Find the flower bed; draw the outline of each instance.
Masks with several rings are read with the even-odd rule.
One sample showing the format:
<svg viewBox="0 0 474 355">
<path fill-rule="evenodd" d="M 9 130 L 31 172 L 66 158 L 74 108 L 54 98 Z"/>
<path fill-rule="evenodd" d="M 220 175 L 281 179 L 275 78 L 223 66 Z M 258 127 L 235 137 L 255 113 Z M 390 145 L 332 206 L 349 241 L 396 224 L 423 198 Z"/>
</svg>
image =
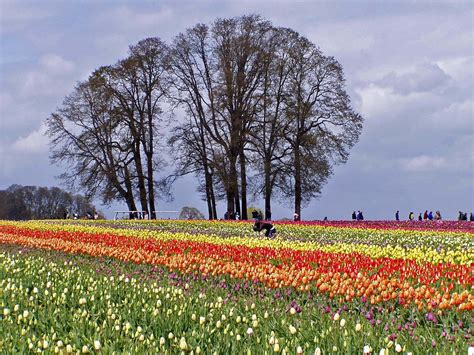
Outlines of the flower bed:
<svg viewBox="0 0 474 355">
<path fill-rule="evenodd" d="M 474 257 L 473 236 L 468 229 L 419 231 L 369 227 L 364 228 L 287 224 L 277 225 L 278 237 L 271 240 L 257 236 L 246 222 L 170 221 L 100 222 L 60 223 L 50 222 L 0 222 L 0 247 L 1 307 L 0 348 L 20 351 L 44 349 L 71 351 L 93 350 L 148 352 L 181 351 L 231 353 L 277 351 L 313 353 L 318 351 L 353 352 L 389 350 L 419 353 L 435 349 L 440 352 L 465 351 L 472 342 L 474 295 Z"/>
</svg>

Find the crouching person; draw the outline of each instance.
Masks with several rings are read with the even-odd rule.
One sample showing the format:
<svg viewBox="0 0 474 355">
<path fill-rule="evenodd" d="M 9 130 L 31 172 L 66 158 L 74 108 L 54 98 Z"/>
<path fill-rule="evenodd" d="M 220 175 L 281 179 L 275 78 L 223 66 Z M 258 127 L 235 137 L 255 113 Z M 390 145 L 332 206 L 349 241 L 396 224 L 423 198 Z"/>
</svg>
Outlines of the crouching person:
<svg viewBox="0 0 474 355">
<path fill-rule="evenodd" d="M 259 232 L 265 229 L 265 236 L 268 237 L 272 238 L 275 236 L 276 232 L 276 228 L 271 223 L 259 221 L 256 221 L 254 225 L 253 226 L 253 230 L 257 232 Z"/>
</svg>

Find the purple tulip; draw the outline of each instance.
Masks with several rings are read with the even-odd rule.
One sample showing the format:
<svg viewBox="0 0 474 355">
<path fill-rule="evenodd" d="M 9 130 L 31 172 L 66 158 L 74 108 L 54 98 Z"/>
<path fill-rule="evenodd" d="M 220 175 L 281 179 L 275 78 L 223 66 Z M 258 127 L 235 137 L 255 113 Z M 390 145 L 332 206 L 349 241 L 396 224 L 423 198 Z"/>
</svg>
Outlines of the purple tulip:
<svg viewBox="0 0 474 355">
<path fill-rule="evenodd" d="M 430 312 L 426 314 L 426 318 L 427 320 L 432 322 L 436 324 L 437 322 L 436 316 L 431 312 Z"/>
</svg>

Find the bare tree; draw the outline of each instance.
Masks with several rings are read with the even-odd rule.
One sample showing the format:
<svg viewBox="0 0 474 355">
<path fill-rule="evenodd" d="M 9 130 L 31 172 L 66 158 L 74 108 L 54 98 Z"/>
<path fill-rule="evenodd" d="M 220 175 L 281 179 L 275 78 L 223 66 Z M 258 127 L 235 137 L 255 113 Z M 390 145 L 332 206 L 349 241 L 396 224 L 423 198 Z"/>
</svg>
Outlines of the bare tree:
<svg viewBox="0 0 474 355">
<path fill-rule="evenodd" d="M 100 196 L 105 204 L 117 198 L 125 200 L 130 210 L 136 210 L 130 176 L 130 165 L 133 160 L 130 153 L 130 135 L 126 127 L 121 124 L 121 114 L 106 85 L 105 75 L 109 68 L 104 67 L 95 71 L 87 81 L 77 85 L 73 93 L 66 97 L 59 109 L 47 119 L 47 132 L 50 138 L 51 152 L 51 160 L 55 163 L 64 164 L 69 168 L 60 176 L 70 188 L 77 187 L 85 191 L 87 197 Z"/>
<path fill-rule="evenodd" d="M 205 134 L 213 145 L 218 145 L 223 152 L 213 167 L 222 178 L 222 182 L 226 192 L 227 208 L 229 212 L 242 212 L 242 218 L 246 219 L 247 175 L 245 147 L 248 142 L 248 130 L 254 118 L 259 97 L 257 92 L 263 72 L 263 60 L 266 35 L 270 28 L 270 24 L 256 16 L 244 16 L 239 18 L 216 20 L 211 29 L 204 25 L 198 25 L 176 38 L 173 45 L 171 67 L 175 80 L 178 97 L 177 103 L 185 107 L 187 114 L 191 115 L 202 139 Z M 211 182 L 209 178 L 210 172 L 206 157 L 203 161 L 203 168 L 207 183 Z M 202 145 L 203 149 L 207 149 L 208 145 Z M 240 203 L 240 195 L 242 199 L 242 210 Z"/>
<path fill-rule="evenodd" d="M 344 88 L 345 81 L 341 65 L 332 57 L 325 56 L 313 44 L 303 37 L 299 37 L 297 45 L 293 46 L 290 52 L 290 65 L 292 69 L 286 96 L 286 115 L 290 123 L 286 138 L 292 149 L 292 156 L 287 162 L 287 174 L 282 175 L 286 184 L 285 193 L 289 196 L 294 196 L 294 204 L 295 212 L 301 216 L 302 205 L 319 194 L 323 185 L 332 173 L 332 165 L 346 162 L 348 157 L 348 151 L 357 141 L 361 131 L 363 119 L 360 115 L 354 112 L 350 104 L 350 100 Z"/>
<path fill-rule="evenodd" d="M 193 173 L 199 178 L 202 176 L 205 180 L 200 182 L 198 190 L 203 191 L 208 208 L 208 213 L 209 219 L 217 219 L 217 212 L 216 199 L 214 187 L 213 161 L 211 153 L 213 149 L 208 149 L 209 142 L 208 142 L 202 126 L 191 117 L 189 122 L 176 127 L 172 130 L 172 134 L 167 143 L 172 147 L 172 154 L 175 159 L 176 168 L 174 175 L 178 177 Z"/>
<path fill-rule="evenodd" d="M 182 125 L 175 128 L 169 142 L 179 162 L 176 174 L 181 175 L 192 173 L 204 175 L 205 194 L 208 207 L 209 219 L 217 219 L 216 201 L 214 189 L 212 149 L 212 142 L 225 143 L 218 133 L 210 128 L 217 114 L 214 90 L 215 67 L 212 55 L 210 55 L 209 32 L 207 26 L 198 25 L 182 34 L 178 35 L 173 43 L 170 56 L 170 70 L 175 80 L 172 80 L 172 86 L 175 90 L 169 96 L 174 105 L 184 108 L 188 118 Z"/>
<path fill-rule="evenodd" d="M 274 28 L 270 33 L 264 61 L 264 74 L 261 85 L 261 99 L 258 106 L 257 119 L 249 131 L 251 138 L 249 151 L 254 153 L 252 162 L 256 172 L 254 188 L 259 196 L 263 193 L 265 204 L 265 219 L 271 219 L 271 201 L 275 186 L 279 184 L 279 178 L 284 170 L 284 160 L 291 152 L 291 147 L 284 139 L 289 127 L 289 121 L 285 116 L 287 88 L 292 68 L 290 64 L 290 52 L 298 37 L 297 33 L 291 30 L 282 28 Z"/>
<path fill-rule="evenodd" d="M 135 45 L 130 47 L 130 57 L 136 66 L 137 74 L 138 94 L 134 103 L 135 103 L 141 129 L 141 143 L 146 159 L 146 171 L 148 195 L 148 201 L 152 218 L 156 219 L 155 210 L 155 184 L 154 171 L 158 169 L 162 160 L 156 157 L 156 147 L 159 146 L 155 138 L 160 137 L 159 123 L 162 112 L 161 104 L 167 91 L 168 79 L 167 71 L 168 49 L 160 39 L 155 37 L 146 39 L 141 41 Z"/>
<path fill-rule="evenodd" d="M 227 137 L 226 145 L 229 173 L 226 188 L 228 196 L 227 206 L 229 211 L 239 213 L 243 219 L 247 219 L 247 188 L 245 147 L 248 142 L 248 130 L 255 118 L 255 114 L 260 96 L 258 92 L 259 86 L 264 73 L 264 64 L 268 34 L 272 25 L 258 16 L 253 15 L 230 19 L 220 19 L 215 22 L 212 30 L 215 54 L 218 59 L 219 75 L 218 90 L 222 137 Z M 240 195 L 242 199 L 242 213 L 239 202 L 239 191 L 237 163 L 238 158 L 240 167 L 241 188 Z"/>
</svg>

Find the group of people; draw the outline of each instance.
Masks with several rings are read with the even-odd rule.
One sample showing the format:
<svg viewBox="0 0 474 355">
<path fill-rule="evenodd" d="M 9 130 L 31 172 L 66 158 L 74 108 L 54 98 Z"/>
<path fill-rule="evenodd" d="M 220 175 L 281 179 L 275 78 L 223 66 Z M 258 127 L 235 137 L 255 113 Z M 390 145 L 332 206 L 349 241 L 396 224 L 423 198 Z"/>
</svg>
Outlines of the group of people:
<svg viewBox="0 0 474 355">
<path fill-rule="evenodd" d="M 240 220 L 240 216 L 238 212 L 230 212 L 228 211 L 224 213 L 224 220 Z"/>
<path fill-rule="evenodd" d="M 459 211 L 458 220 L 461 221 L 468 221 L 467 212 L 465 212 Z M 469 221 L 474 221 L 474 214 L 471 212 L 470 214 Z"/>
<path fill-rule="evenodd" d="M 64 219 L 68 219 L 72 218 L 72 219 L 76 220 L 80 218 L 79 214 L 75 212 L 71 214 L 68 210 L 64 211 L 63 216 Z M 97 212 L 94 212 L 88 211 L 84 217 L 81 217 L 84 219 L 96 220 L 100 217 L 99 216 Z"/>
<path fill-rule="evenodd" d="M 423 214 L 420 212 L 417 219 L 420 221 L 425 220 L 441 220 L 442 218 L 440 211 L 436 211 L 434 215 L 432 211 L 428 212 L 426 209 Z M 408 216 L 408 220 L 412 221 L 413 220 L 415 219 L 415 213 L 411 211 Z M 396 211 L 395 218 L 398 222 L 400 220 L 399 213 L 399 211 Z"/>
<path fill-rule="evenodd" d="M 355 221 L 363 221 L 364 219 L 364 217 L 362 211 L 357 211 L 357 213 L 354 211 L 353 210 L 352 216 L 352 220 Z"/>
<path fill-rule="evenodd" d="M 442 220 L 442 217 L 440 211 L 436 211 L 433 215 L 433 211 L 428 212 L 426 209 L 423 214 L 419 213 L 418 217 L 418 221 L 428 220 L 430 221 L 434 220 L 437 221 Z M 466 221 L 468 220 L 467 213 L 465 212 L 459 211 L 458 220 L 461 221 Z M 408 216 L 408 220 L 414 220 L 415 216 L 414 212 L 410 212 Z M 395 218 L 398 222 L 400 220 L 399 213 L 399 211 L 396 211 Z M 474 221 L 474 214 L 472 213 L 471 212 L 469 219 L 470 221 Z"/>
<path fill-rule="evenodd" d="M 254 211 L 252 213 L 252 218 L 255 219 L 255 223 L 253 226 L 253 231 L 259 232 L 265 229 L 265 237 L 274 237 L 276 233 L 276 228 L 270 222 L 266 222 L 262 221 L 263 217 L 261 213 L 262 212 Z M 440 211 L 436 211 L 433 215 L 432 211 L 425 210 L 424 213 L 419 212 L 418 219 L 420 221 L 427 220 L 431 221 L 432 220 L 438 221 L 442 220 L 442 217 Z M 357 221 L 363 221 L 364 217 L 362 211 L 353 211 L 352 216 L 352 220 Z M 466 212 L 459 211 L 458 220 L 463 221 L 461 220 L 467 221 L 468 219 Z M 416 218 L 414 212 L 410 212 L 408 216 L 408 220 L 412 221 Z M 300 221 L 300 215 L 294 212 L 293 221 Z M 400 221 L 400 214 L 397 209 L 395 216 L 396 221 Z M 469 221 L 474 221 L 474 214 L 470 213 Z M 327 221 L 327 217 L 323 220 Z"/>
</svg>

